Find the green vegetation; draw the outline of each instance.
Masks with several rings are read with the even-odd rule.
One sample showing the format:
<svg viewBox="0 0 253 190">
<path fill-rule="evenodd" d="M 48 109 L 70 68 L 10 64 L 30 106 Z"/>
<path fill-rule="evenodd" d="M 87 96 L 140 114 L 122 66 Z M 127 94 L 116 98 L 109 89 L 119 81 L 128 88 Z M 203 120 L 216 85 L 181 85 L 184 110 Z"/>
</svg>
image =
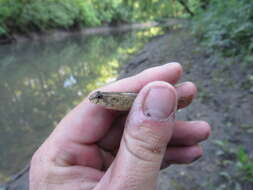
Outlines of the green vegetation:
<svg viewBox="0 0 253 190">
<path fill-rule="evenodd" d="M 5 33 L 20 32 L 25 33 L 31 31 L 41 31 L 46 30 L 52 28 L 69 28 L 77 24 L 84 25 L 95 25 L 100 23 L 96 16 L 94 12 L 94 8 L 89 1 L 75 0 L 34 0 L 0 0 L 0 33 Z"/>
<path fill-rule="evenodd" d="M 139 2 L 131 0 L 124 1 L 122 0 L 76 0 L 0 0 L 0 35 L 10 35 L 14 33 L 27 33 L 33 31 L 43 31 L 56 28 L 61 29 L 69 29 L 87 26 L 95 26 L 103 24 L 114 24 L 136 21 L 157 20 L 169 17 L 183 16 L 188 13 L 184 11 L 184 7 L 179 2 L 181 1 L 169 1 L 165 0 L 155 1 L 149 1 L 147 0 Z"/>
<path fill-rule="evenodd" d="M 231 0 L 227 1 L 213 0 L 145 0 L 141 1 L 127 0 L 86 0 L 4 0 L 0 0 L 0 36 L 10 36 L 14 33 L 28 33 L 32 31 L 46 31 L 50 29 L 69 29 L 106 24 L 115 25 L 121 23 L 125 23 L 152 20 L 163 20 L 170 17 L 194 17 L 194 22 L 193 26 L 196 36 L 200 38 L 209 49 L 221 52 L 226 56 L 238 56 L 245 57 L 245 60 L 249 62 L 253 60 L 252 51 L 253 53 L 253 4 L 252 0 Z"/>
<path fill-rule="evenodd" d="M 240 148 L 237 154 L 237 158 L 238 162 L 237 163 L 237 167 L 240 173 L 242 179 L 248 182 L 253 182 L 253 159 L 249 157 L 250 156 L 246 153 L 245 149 L 241 148 Z"/>
<path fill-rule="evenodd" d="M 12 34 L 19 33 L 28 33 L 32 31 L 38 32 L 53 29 L 74 29 L 84 27 L 104 25 L 104 24 L 115 25 L 122 23 L 128 23 L 152 20 L 161 21 L 168 18 L 175 17 L 194 17 L 193 30 L 196 35 L 211 51 L 220 52 L 225 56 L 235 56 L 242 57 L 247 62 L 252 62 L 253 58 L 252 54 L 253 50 L 253 0 L 231 0 L 227 1 L 213 0 L 145 0 L 141 1 L 127 0 L 42 0 L 0 0 L 0 37 L 7 37 L 11 38 Z"/>
<path fill-rule="evenodd" d="M 248 184 L 253 182 L 253 158 L 251 157 L 249 152 L 245 148 L 241 146 L 235 145 L 227 141 L 217 140 L 213 141 L 213 145 L 214 144 L 218 147 L 219 147 L 216 153 L 217 156 L 221 158 L 220 161 L 220 167 L 223 167 L 229 170 L 225 170 L 220 172 L 219 175 L 223 177 L 226 181 L 226 182 L 221 184 L 217 189 L 218 190 L 225 190 L 230 189 L 235 186 L 240 186 L 244 184 Z M 215 187 L 217 186 L 212 187 L 215 188 Z"/>
<path fill-rule="evenodd" d="M 194 20 L 194 31 L 197 37 L 204 42 L 204 43 L 211 51 L 216 53 L 220 52 L 223 56 L 230 57 L 236 57 L 243 58 L 247 62 L 253 62 L 253 55 L 252 57 L 253 50 L 253 0 L 233 0 L 225 1 L 215 0 L 211 0 L 209 5 L 204 9 L 199 9 Z"/>
</svg>

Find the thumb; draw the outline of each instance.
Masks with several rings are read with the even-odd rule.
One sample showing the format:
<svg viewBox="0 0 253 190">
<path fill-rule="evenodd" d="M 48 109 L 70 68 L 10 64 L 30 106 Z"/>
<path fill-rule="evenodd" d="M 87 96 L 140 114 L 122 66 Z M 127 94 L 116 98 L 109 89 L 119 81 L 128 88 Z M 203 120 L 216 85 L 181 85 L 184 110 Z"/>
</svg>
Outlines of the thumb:
<svg viewBox="0 0 253 190">
<path fill-rule="evenodd" d="M 158 81 L 150 83 L 141 90 L 135 101 L 128 117 L 121 143 L 118 153 L 114 161 L 102 180 L 107 183 L 105 185 L 111 189 L 119 189 L 130 190 L 137 189 L 154 190 L 156 187 L 156 182 L 160 168 L 167 145 L 171 138 L 173 132 L 175 116 L 175 112 L 177 105 L 177 96 L 174 87 L 167 83 Z"/>
</svg>

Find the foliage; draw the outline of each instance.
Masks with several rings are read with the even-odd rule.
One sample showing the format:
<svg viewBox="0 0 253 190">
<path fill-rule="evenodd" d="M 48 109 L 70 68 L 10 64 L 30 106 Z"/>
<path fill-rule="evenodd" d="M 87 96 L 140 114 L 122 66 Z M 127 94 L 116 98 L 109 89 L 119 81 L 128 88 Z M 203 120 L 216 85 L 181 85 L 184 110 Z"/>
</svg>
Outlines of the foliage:
<svg viewBox="0 0 253 190">
<path fill-rule="evenodd" d="M 92 3 L 88 1 L 78 0 L 74 0 L 79 3 L 78 4 L 80 8 L 80 14 L 79 19 L 82 24 L 82 25 L 87 26 L 93 26 L 98 25 L 100 24 L 100 20 L 98 18 Z"/>
<path fill-rule="evenodd" d="M 222 52 L 223 55 L 228 56 L 244 56 L 249 55 L 253 53 L 253 1 L 249 0 L 230 0 L 228 1 L 212 0 L 207 10 L 199 9 L 197 16 L 195 17 L 194 28 L 194 32 L 200 39 L 204 41 L 204 44 L 208 47 L 213 51 L 218 52 Z"/>
<path fill-rule="evenodd" d="M 6 32 L 5 27 L 1 26 L 2 24 L 0 26 L 0 35 L 3 34 L 7 33 Z"/>
<path fill-rule="evenodd" d="M 116 24 L 136 21 L 161 20 L 170 17 L 178 17 L 187 16 L 187 12 L 181 2 L 188 8 L 193 10 L 199 0 L 144 0 L 142 1 L 126 0 L 61 0 L 0 0 L 0 34 L 24 33 L 32 31 L 43 31 L 56 28 L 68 29 L 79 26 L 94 26 L 102 24 Z"/>
<path fill-rule="evenodd" d="M 161 21 L 170 17 L 187 17 L 195 14 L 193 28 L 195 33 L 211 51 L 221 52 L 226 56 L 238 56 L 245 57 L 246 62 L 251 62 L 253 58 L 252 54 L 253 50 L 253 0 L 231 0 L 227 1 L 213 0 L 145 0 L 141 1 L 129 0 L 65 0 L 0 0 L 0 38 L 2 34 L 23 33 L 27 33 L 31 31 L 44 31 L 57 28 L 64 29 L 68 29 L 86 26 L 95 26 L 103 24 L 110 24 L 114 25 L 127 22 L 152 20 Z"/>
<path fill-rule="evenodd" d="M 115 0 L 102 0 L 104 1 L 98 0 L 92 0 L 92 2 L 94 6 L 98 13 L 98 19 L 104 23 L 114 23 L 130 21 L 131 19 L 130 11 L 129 11 L 128 7 L 123 7 L 121 1 Z"/>
<path fill-rule="evenodd" d="M 249 182 L 253 182 L 253 159 L 249 157 L 249 156 L 243 148 L 240 148 L 237 154 L 238 164 L 237 162 L 237 167 L 241 173 L 242 177 L 242 179 Z"/>
<path fill-rule="evenodd" d="M 19 0 L 0 0 L 0 32 L 27 32 L 33 30 L 46 30 L 52 28 L 69 28 L 77 24 L 90 26 L 100 24 L 96 14 L 93 6 L 90 1 L 74 0 L 71 1 L 67 0 L 38 0 L 34 1 L 26 0 L 21 1 Z"/>
</svg>

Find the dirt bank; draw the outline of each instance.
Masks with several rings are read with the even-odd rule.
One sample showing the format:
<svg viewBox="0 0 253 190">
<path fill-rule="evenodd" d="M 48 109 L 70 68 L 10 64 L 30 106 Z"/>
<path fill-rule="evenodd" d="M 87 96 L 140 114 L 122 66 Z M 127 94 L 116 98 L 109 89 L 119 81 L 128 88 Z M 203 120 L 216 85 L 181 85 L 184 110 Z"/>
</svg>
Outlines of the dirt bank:
<svg viewBox="0 0 253 190">
<path fill-rule="evenodd" d="M 224 60 L 213 54 L 208 54 L 206 49 L 202 48 L 194 37 L 187 30 L 176 31 L 157 38 L 145 46 L 143 50 L 136 55 L 122 71 L 121 76 L 125 77 L 139 72 L 146 68 L 174 61 L 181 63 L 184 68 L 184 75 L 181 81 L 192 81 L 197 84 L 199 92 L 197 98 L 190 107 L 178 113 L 177 118 L 184 120 L 206 120 L 212 125 L 212 135 L 209 140 L 203 144 L 205 153 L 203 157 L 195 163 L 188 166 L 173 166 L 161 172 L 159 183 L 159 190 L 167 190 L 171 189 L 182 190 L 218 190 L 239 189 L 246 190 L 253 189 L 253 184 L 244 179 L 252 176 L 246 175 L 246 171 L 242 172 L 238 158 L 239 147 L 243 147 L 251 158 L 253 158 L 252 140 L 253 128 L 253 83 L 252 74 L 253 69 L 252 65 L 244 65 L 236 60 L 229 58 Z"/>
<path fill-rule="evenodd" d="M 252 74 L 253 69 L 252 65 L 242 65 L 232 59 L 221 60 L 218 56 L 208 54 L 206 49 L 201 48 L 199 44 L 189 31 L 185 29 L 172 32 L 155 38 L 142 49 L 121 71 L 120 76 L 122 78 L 139 72 L 146 68 L 170 62 L 180 62 L 183 66 L 185 71 L 182 81 L 192 81 L 196 83 L 199 89 L 199 93 L 197 98 L 190 107 L 179 112 L 177 118 L 185 120 L 206 120 L 212 125 L 212 135 L 209 140 L 203 144 L 205 155 L 199 160 L 193 164 L 185 166 L 172 166 L 162 171 L 159 180 L 159 190 L 167 190 L 171 189 L 180 190 L 226 190 L 230 189 L 247 190 L 253 189 L 253 184 L 245 180 L 245 175 L 238 164 L 238 157 L 236 156 L 239 151 L 239 146 L 245 148 L 249 156 L 253 158 L 253 150 L 251 145 L 253 142 L 252 136 L 253 132 L 253 78 Z M 6 186 L 11 190 L 18 189 L 27 189 L 27 170 Z"/>
</svg>

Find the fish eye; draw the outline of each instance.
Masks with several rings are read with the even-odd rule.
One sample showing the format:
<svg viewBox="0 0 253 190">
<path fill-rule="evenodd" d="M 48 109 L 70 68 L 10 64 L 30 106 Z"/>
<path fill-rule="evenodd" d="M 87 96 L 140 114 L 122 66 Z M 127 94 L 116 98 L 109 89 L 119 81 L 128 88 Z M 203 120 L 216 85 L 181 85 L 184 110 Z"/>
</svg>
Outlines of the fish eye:
<svg viewBox="0 0 253 190">
<path fill-rule="evenodd" d="M 103 96 L 99 90 L 96 95 L 97 100 L 98 99 L 102 99 L 103 97 Z"/>
</svg>

